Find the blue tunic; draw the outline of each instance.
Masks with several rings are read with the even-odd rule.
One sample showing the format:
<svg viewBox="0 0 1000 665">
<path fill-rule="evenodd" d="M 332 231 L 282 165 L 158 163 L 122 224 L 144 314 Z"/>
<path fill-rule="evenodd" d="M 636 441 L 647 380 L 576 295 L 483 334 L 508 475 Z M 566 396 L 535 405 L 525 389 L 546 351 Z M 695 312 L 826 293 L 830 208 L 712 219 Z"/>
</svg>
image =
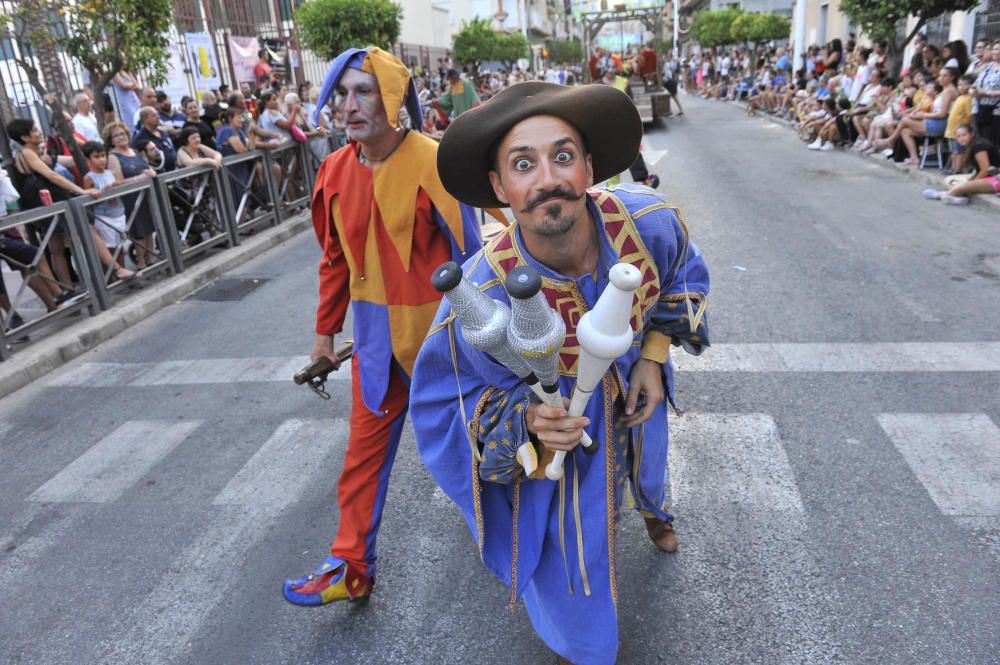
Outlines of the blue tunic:
<svg viewBox="0 0 1000 665">
<path fill-rule="evenodd" d="M 615 662 L 618 644 L 614 529 L 624 493 L 630 490 L 639 512 L 665 520 L 673 519 L 666 509 L 667 405 L 660 403 L 649 421 L 630 430 L 614 424 L 622 416 L 631 368 L 640 357 L 661 361 L 666 392 L 672 401 L 672 371 L 666 355 L 671 343 L 698 355 L 708 343 L 707 321 L 704 315 L 709 282 L 708 270 L 696 245 L 690 241 L 679 213 L 650 188 L 626 185 L 590 191 L 588 206 L 601 240 L 597 276 L 567 277 L 552 271 L 527 254 L 516 223 L 465 264 L 465 275 L 495 300 L 510 302 L 502 284 L 505 274 L 518 265 L 531 265 L 543 276 L 543 293 L 567 325 L 567 339 L 560 353 L 560 386 L 564 396 L 572 394 L 579 350 L 575 335 L 576 324 L 607 286 L 609 269 L 618 261 L 633 263 L 644 276 L 632 309 L 633 346 L 606 373 L 584 413 L 592 421 L 587 431 L 600 447 L 595 455 L 584 454 L 579 447 L 566 457 L 564 479 L 555 483 L 544 478 L 544 466 L 552 455 L 531 445 L 523 417 L 530 400 L 537 401 L 518 377 L 488 356 L 467 346 L 446 299 L 415 364 L 411 395 L 412 418 L 420 456 L 444 491 L 462 510 L 478 542 L 485 566 L 511 587 L 511 603 L 522 597 L 535 630 L 548 646 L 577 665 L 609 665 Z M 523 444 L 538 460 L 538 469 L 528 478 L 515 453 Z"/>
</svg>

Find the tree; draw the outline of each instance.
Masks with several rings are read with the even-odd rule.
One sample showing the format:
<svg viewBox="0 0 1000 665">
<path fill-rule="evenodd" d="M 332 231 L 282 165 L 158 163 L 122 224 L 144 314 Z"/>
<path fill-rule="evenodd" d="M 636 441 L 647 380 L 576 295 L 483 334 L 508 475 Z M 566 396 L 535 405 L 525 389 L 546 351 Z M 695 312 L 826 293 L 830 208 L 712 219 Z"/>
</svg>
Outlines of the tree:
<svg viewBox="0 0 1000 665">
<path fill-rule="evenodd" d="M 489 19 L 476 18 L 469 22 L 463 22 L 459 31 L 454 38 L 452 52 L 453 60 L 458 63 L 469 64 L 477 69 L 480 64 L 494 59 L 494 54 L 496 49 L 497 35 L 493 30 Z"/>
<path fill-rule="evenodd" d="M 308 0 L 295 11 L 295 18 L 302 44 L 325 60 L 332 60 L 346 48 L 374 45 L 389 51 L 398 39 L 403 12 L 401 6 L 389 0 Z"/>
<path fill-rule="evenodd" d="M 774 14 L 756 13 L 744 13 L 736 17 L 731 24 L 731 35 L 734 41 L 746 43 L 752 47 L 755 56 L 751 59 L 751 75 L 753 75 L 761 46 L 771 41 L 788 38 L 791 28 L 789 20 L 783 16 Z"/>
<path fill-rule="evenodd" d="M 12 58 L 24 72 L 31 86 L 51 109 L 51 123 L 74 152 L 78 166 L 84 163 L 63 117 L 63 105 L 67 100 L 67 90 L 50 89 L 43 82 L 32 54 L 43 48 L 60 48 L 88 72 L 94 103 L 94 109 L 99 129 L 104 125 L 104 91 L 119 71 L 147 70 L 160 80 L 165 76 L 168 57 L 168 32 L 172 19 L 172 0 L 21 0 L 11 12 L 0 16 L 0 24 L 17 48 Z"/>
<path fill-rule="evenodd" d="M 503 62 L 506 66 L 508 70 L 512 69 L 514 64 L 520 59 L 528 56 L 529 52 L 529 45 L 526 39 L 519 31 L 515 33 L 497 33 L 494 45 L 494 50 L 492 60 Z"/>
<path fill-rule="evenodd" d="M 583 58 L 582 44 L 579 40 L 574 39 L 572 40 L 556 40 L 551 43 L 550 54 L 550 61 L 558 63 L 575 64 L 581 62 Z"/>
<path fill-rule="evenodd" d="M 902 68 L 902 53 L 910 42 L 930 20 L 947 13 L 971 10 L 979 4 L 979 0 L 842 0 L 840 9 L 850 20 L 852 25 L 858 26 L 865 35 L 874 41 L 886 41 L 891 74 L 897 77 Z M 910 16 L 916 19 L 916 23 L 908 34 L 901 35 L 898 27 Z"/>
<path fill-rule="evenodd" d="M 689 31 L 695 41 L 703 47 L 709 48 L 731 44 L 737 41 L 733 38 L 731 28 L 734 20 L 743 13 L 736 6 L 724 9 L 707 11 L 697 14 L 692 21 Z"/>
</svg>

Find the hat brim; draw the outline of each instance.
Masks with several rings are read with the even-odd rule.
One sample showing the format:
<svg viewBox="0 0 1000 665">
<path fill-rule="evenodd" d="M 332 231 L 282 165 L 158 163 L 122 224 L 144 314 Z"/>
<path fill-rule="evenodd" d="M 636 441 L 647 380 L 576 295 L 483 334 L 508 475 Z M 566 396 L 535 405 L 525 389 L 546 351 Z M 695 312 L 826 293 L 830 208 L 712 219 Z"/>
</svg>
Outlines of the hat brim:
<svg viewBox="0 0 1000 665">
<path fill-rule="evenodd" d="M 496 198 L 489 176 L 492 167 L 489 156 L 491 147 L 521 121 L 534 116 L 549 115 L 561 118 L 579 131 L 592 158 L 595 183 L 603 181 L 627 169 L 637 157 L 643 133 L 641 120 L 633 101 L 622 91 L 607 85 L 589 85 L 573 87 L 537 81 L 511 85 L 480 106 L 462 113 L 446 130 L 438 148 L 437 159 L 439 175 L 445 188 L 459 201 L 477 207 L 490 208 L 508 206 Z"/>
</svg>

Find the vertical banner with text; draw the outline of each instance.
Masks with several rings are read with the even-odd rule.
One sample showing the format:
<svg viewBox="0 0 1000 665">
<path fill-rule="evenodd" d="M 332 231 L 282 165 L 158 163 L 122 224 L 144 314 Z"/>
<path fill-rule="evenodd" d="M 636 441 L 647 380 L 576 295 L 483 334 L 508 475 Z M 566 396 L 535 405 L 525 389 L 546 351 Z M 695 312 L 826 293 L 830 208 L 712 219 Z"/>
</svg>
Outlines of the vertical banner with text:
<svg viewBox="0 0 1000 665">
<path fill-rule="evenodd" d="M 221 84 L 220 70 L 211 34 L 205 33 L 185 33 L 186 49 L 192 71 L 196 91 L 203 92 L 215 89 Z"/>
</svg>

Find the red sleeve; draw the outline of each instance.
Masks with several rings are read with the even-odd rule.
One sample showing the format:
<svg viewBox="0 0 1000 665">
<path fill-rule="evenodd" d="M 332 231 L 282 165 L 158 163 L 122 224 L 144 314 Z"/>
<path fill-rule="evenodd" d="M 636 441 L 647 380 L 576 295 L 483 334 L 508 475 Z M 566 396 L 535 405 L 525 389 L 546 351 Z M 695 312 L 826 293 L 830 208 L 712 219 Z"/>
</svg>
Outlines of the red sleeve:
<svg viewBox="0 0 1000 665">
<path fill-rule="evenodd" d="M 332 210 L 328 209 L 322 197 L 317 197 L 314 201 L 312 208 L 314 228 L 323 253 L 319 266 L 319 301 L 316 318 L 316 333 L 322 335 L 334 335 L 341 331 L 350 299 L 349 286 L 349 267 L 339 238 L 332 222 Z"/>
</svg>

